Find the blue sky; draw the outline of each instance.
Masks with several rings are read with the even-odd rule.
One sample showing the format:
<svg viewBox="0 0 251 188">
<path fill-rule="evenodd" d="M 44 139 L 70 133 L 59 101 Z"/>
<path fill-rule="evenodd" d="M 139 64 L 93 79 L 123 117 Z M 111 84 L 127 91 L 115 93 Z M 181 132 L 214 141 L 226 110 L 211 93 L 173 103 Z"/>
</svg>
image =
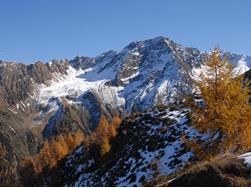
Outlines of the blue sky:
<svg viewBox="0 0 251 188">
<path fill-rule="evenodd" d="M 251 55 L 251 0 L 132 0 L 21 0 L 0 0 L 0 60 L 13 60 L 26 63 L 33 63 L 34 61 L 41 60 L 46 62 L 54 58 L 56 59 L 65 58 L 71 59 L 78 55 L 91 56 L 95 56 L 101 53 L 113 49 L 118 51 L 132 41 L 141 40 L 152 38 L 162 35 L 186 46 L 196 47 L 202 50 L 209 50 L 218 45 L 223 49 L 242 54 Z"/>
</svg>

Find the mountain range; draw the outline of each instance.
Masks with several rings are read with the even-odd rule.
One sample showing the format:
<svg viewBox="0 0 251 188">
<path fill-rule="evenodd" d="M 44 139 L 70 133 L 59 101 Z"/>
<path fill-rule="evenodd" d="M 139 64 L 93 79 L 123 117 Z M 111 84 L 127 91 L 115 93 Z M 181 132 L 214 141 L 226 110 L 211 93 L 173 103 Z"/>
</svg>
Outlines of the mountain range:
<svg viewBox="0 0 251 188">
<path fill-rule="evenodd" d="M 0 143 L 5 144 L 9 153 L 9 158 L 14 164 L 26 156 L 35 154 L 38 150 L 42 140 L 64 133 L 71 132 L 73 133 L 80 129 L 88 136 L 97 129 L 101 115 L 110 120 L 116 116 L 125 118 L 113 145 L 116 156 L 101 167 L 91 165 L 92 159 L 88 158 L 84 166 L 77 158 L 83 154 L 85 149 L 81 145 L 72 155 L 65 159 L 65 163 L 56 169 L 64 178 L 59 185 L 92 186 L 116 185 L 125 186 L 140 186 L 152 172 L 152 163 L 157 160 L 162 168 L 159 173 L 163 175 L 169 175 L 184 167 L 186 163 L 192 156 L 191 152 L 187 151 L 183 148 L 180 136 L 185 130 L 189 138 L 200 136 L 197 132 L 188 126 L 188 120 L 186 116 L 188 109 L 178 103 L 174 109 L 158 110 L 154 108 L 157 104 L 176 104 L 176 100 L 193 93 L 196 89 L 191 80 L 196 79 L 204 67 L 204 62 L 210 53 L 202 51 L 196 48 L 188 48 L 174 42 L 170 39 L 165 37 L 157 37 L 157 38 L 131 43 L 120 51 L 108 51 L 96 57 L 78 56 L 71 60 L 64 59 L 60 60 L 54 60 L 44 63 L 39 61 L 29 65 L 21 63 L 0 61 Z M 228 52 L 222 52 L 234 66 L 234 75 L 245 74 L 250 75 L 249 70 L 251 66 L 251 57 Z M 62 169 L 68 169 L 72 179 L 67 179 L 69 174 L 65 174 Z M 124 129 L 131 130 L 126 137 L 123 133 Z M 134 118 L 136 112 L 141 114 Z M 53 182 L 48 180 L 48 184 Z"/>
</svg>

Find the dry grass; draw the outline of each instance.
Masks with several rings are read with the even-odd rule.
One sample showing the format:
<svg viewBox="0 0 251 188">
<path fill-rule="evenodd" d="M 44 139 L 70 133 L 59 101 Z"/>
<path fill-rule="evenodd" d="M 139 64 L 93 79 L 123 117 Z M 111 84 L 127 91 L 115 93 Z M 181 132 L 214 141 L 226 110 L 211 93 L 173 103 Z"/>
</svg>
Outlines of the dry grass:
<svg viewBox="0 0 251 188">
<path fill-rule="evenodd" d="M 251 172 L 251 169 L 246 166 L 242 161 L 237 159 L 236 156 L 229 154 L 224 154 L 224 155 L 212 158 L 210 161 L 199 162 L 189 168 L 183 172 L 179 174 L 179 176 L 172 181 L 161 185 L 166 186 L 246 186 L 251 185 L 251 180 L 250 176 Z"/>
</svg>

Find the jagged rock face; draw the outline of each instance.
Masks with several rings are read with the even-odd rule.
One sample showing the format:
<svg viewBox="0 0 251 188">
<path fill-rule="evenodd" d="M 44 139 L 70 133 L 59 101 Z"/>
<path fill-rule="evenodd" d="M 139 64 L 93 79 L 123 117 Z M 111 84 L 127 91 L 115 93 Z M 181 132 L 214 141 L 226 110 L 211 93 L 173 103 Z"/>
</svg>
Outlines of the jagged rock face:
<svg viewBox="0 0 251 188">
<path fill-rule="evenodd" d="M 43 64 L 45 63 L 39 61 L 34 64 L 29 65 L 27 68 L 32 79 L 38 84 L 45 84 L 49 81 L 56 79 L 55 75 L 52 74 L 55 73 L 66 75 L 69 67 L 68 61 L 66 60 L 59 60 L 61 61 L 55 60 L 53 60 L 46 64 Z"/>
<path fill-rule="evenodd" d="M 109 119 L 107 120 L 111 120 L 113 116 L 119 116 L 123 111 L 123 109 L 116 108 L 116 106 L 113 107 L 108 104 L 106 105 L 103 101 L 100 95 L 94 91 L 87 91 L 87 92 L 80 96 L 81 98 L 82 96 L 83 105 L 84 109 L 89 112 L 90 116 L 89 121 L 91 122 L 92 126 L 91 126 L 94 131 L 99 122 L 101 115 L 103 115 Z"/>
<path fill-rule="evenodd" d="M 180 51 L 183 50 L 184 55 L 182 56 L 185 61 L 191 63 L 187 66 L 191 69 L 193 64 L 198 64 L 203 55 L 199 51 L 187 49 L 184 48 L 163 37 L 160 37 L 155 39 L 133 43 L 129 45 L 120 52 L 116 53 L 112 51 L 101 55 L 94 59 L 96 63 L 92 70 L 84 74 L 82 77 L 89 81 L 106 80 L 110 80 L 113 86 L 119 86 L 123 87 L 122 91 L 118 95 L 126 99 L 125 107 L 127 111 L 131 111 L 132 107 L 136 104 L 142 110 L 147 108 L 153 105 L 155 100 L 157 93 L 162 92 L 164 96 L 164 101 L 169 101 L 172 97 L 178 87 L 185 90 L 184 85 L 187 90 L 191 90 L 191 86 L 188 85 L 187 74 L 182 67 L 173 54 L 174 53 L 173 48 L 181 48 Z"/>
<path fill-rule="evenodd" d="M 66 75 L 69 68 L 69 64 L 68 60 L 62 59 L 64 60 L 53 60 L 46 64 L 51 73 L 56 73 Z"/>
<path fill-rule="evenodd" d="M 197 73 L 194 70 L 200 69 L 203 61 L 208 57 L 208 53 L 202 52 L 195 48 L 186 48 L 174 42 L 167 38 L 161 37 L 157 37 L 157 38 L 145 41 L 133 42 L 119 52 L 110 51 L 92 59 L 92 66 L 87 66 L 88 70 L 81 76 L 87 81 L 92 82 L 96 82 L 99 80 L 109 80 L 112 86 L 123 88 L 118 92 L 119 96 L 125 99 L 125 108 L 129 113 L 136 105 L 138 110 L 143 110 L 153 106 L 159 93 L 163 97 L 163 102 L 167 103 L 174 100 L 177 96 L 191 93 L 193 88 L 190 77 Z M 236 65 L 235 72 L 243 73 L 243 70 L 247 70 L 251 65 L 251 58 L 234 54 L 228 53 L 227 52 L 230 62 Z M 87 70 L 84 65 L 90 65 L 83 56 L 82 62 L 77 64 L 84 70 Z M 178 55 L 182 62 L 177 60 Z"/>
<path fill-rule="evenodd" d="M 43 131 L 43 135 L 46 137 L 52 136 L 60 134 L 66 134 L 70 132 L 75 132 L 80 129 L 81 130 L 83 130 L 86 134 L 90 134 L 91 133 L 90 126 L 88 126 L 88 121 L 84 118 L 87 117 L 87 116 L 82 108 L 78 108 L 78 106 L 72 106 L 69 104 L 64 100 L 56 112 L 48 121 L 48 122 Z"/>
<path fill-rule="evenodd" d="M 133 108 L 142 111 L 154 105 L 157 101 L 158 94 L 161 94 L 162 102 L 167 103 L 174 101 L 176 97 L 185 93 L 190 93 L 193 89 L 191 78 L 196 70 L 201 68 L 201 63 L 209 54 L 202 52 L 195 48 L 186 48 L 164 37 L 158 37 L 153 39 L 131 43 L 119 52 L 109 51 L 93 58 L 87 57 L 77 57 L 72 60 L 53 60 L 46 64 L 40 62 L 30 65 L 21 64 L 21 63 L 0 62 L 0 109 L 3 114 L 8 113 L 14 117 L 23 119 L 26 121 L 19 121 L 13 118 L 12 129 L 28 130 L 35 127 L 39 127 L 39 132 L 46 136 L 55 134 L 69 130 L 73 131 L 79 128 L 88 134 L 96 128 L 98 123 L 98 119 L 101 115 L 105 115 L 109 119 L 115 115 L 119 115 L 123 116 L 127 112 L 131 112 Z M 229 60 L 236 65 L 236 74 L 248 70 L 251 65 L 251 57 L 241 56 L 229 53 Z M 68 112 L 62 102 L 62 96 L 68 105 Z M 8 130 L 6 122 L 2 122 L 3 126 Z M 182 60 L 178 61 L 177 56 Z M 75 114 L 69 118 L 70 114 Z"/>
<path fill-rule="evenodd" d="M 136 106 L 138 110 L 143 110 L 153 106 L 156 101 L 156 95 L 161 94 L 163 102 L 167 103 L 175 99 L 178 95 L 191 92 L 193 88 L 189 77 L 194 73 L 193 70 L 201 67 L 201 62 L 207 57 L 207 53 L 201 52 L 195 48 L 186 48 L 178 44 L 167 38 L 162 37 L 158 37 L 153 39 L 131 43 L 119 52 L 109 51 L 94 58 L 86 57 L 77 57 L 71 61 L 63 60 L 58 61 L 54 60 L 46 64 L 39 62 L 28 66 L 20 63 L 14 63 L 0 62 L 0 85 L 4 100 L 6 99 L 9 105 L 17 110 L 17 106 L 22 102 L 22 108 L 26 110 L 27 106 L 36 106 L 36 109 L 39 113 L 45 109 L 40 109 L 40 105 L 53 102 L 55 98 L 66 97 L 69 102 L 82 102 L 77 100 L 85 91 L 92 91 L 99 96 L 99 100 L 104 101 L 106 107 L 109 106 L 110 111 L 119 109 L 120 113 L 122 108 L 129 112 Z M 251 58 L 230 53 L 228 53 L 229 60 L 237 66 L 235 71 L 242 73 L 250 68 Z M 52 89 L 45 93 L 41 92 L 44 88 L 53 86 L 57 85 L 57 90 L 62 93 L 60 95 Z M 45 101 L 40 99 L 44 97 L 43 95 L 48 95 Z M 177 60 L 178 55 L 183 62 Z"/>
<path fill-rule="evenodd" d="M 99 120 L 102 115 L 106 117 L 108 120 L 112 120 L 112 117 L 117 116 L 123 115 L 124 112 L 123 109 L 117 107 L 116 105 L 112 106 L 113 104 L 105 103 L 100 94 L 94 91 L 87 90 L 86 92 L 76 98 L 72 104 L 70 104 L 65 100 L 61 104 L 59 101 L 59 106 L 56 112 L 50 118 L 47 123 L 43 132 L 43 135 L 47 137 L 55 135 L 62 133 L 72 132 L 76 132 L 78 129 L 82 130 L 85 134 L 89 134 L 93 132 L 99 124 Z M 65 98 L 69 99 L 69 96 Z"/>
<path fill-rule="evenodd" d="M 1 63 L 0 66 L 0 83 L 4 97 L 10 105 L 13 105 L 17 103 L 17 102 L 26 98 L 28 93 L 32 90 L 32 82 L 30 77 L 28 77 L 28 71 L 26 65 L 22 64 L 8 63 Z"/>
<path fill-rule="evenodd" d="M 81 68 L 85 70 L 91 68 L 96 65 L 96 64 L 93 58 L 87 57 L 83 57 L 77 56 L 77 57 L 70 61 L 71 66 L 76 69 L 77 69 L 77 70 Z"/>
<path fill-rule="evenodd" d="M 69 66 L 67 62 L 54 61 L 51 65 L 38 62 L 32 65 L 27 65 L 19 63 L 7 62 L 0 62 L 0 143 L 5 145 L 9 154 L 10 161 L 14 163 L 18 160 L 22 159 L 27 155 L 36 153 L 40 142 L 43 139 L 40 133 L 44 126 L 38 127 L 34 126 L 34 122 L 33 119 L 36 113 L 36 94 L 39 84 L 47 84 L 58 75 L 65 74 Z"/>
<path fill-rule="evenodd" d="M 54 73 L 63 74 L 67 74 L 68 67 L 69 65 L 67 61 L 53 61 L 53 63 L 47 64 L 40 62 L 36 62 L 35 64 L 27 65 L 19 63 L 5 62 L 0 62 L 0 85 L 2 88 L 2 92 L 4 93 L 4 97 L 6 98 L 9 105 L 15 105 L 21 101 L 25 100 L 34 94 L 34 90 L 37 84 L 46 84 L 52 80 L 57 78 L 52 74 Z"/>
<path fill-rule="evenodd" d="M 30 74 L 33 79 L 34 79 L 35 83 L 41 84 L 43 83 L 47 83 L 45 82 L 53 79 L 51 78 L 53 78 L 51 73 L 47 65 L 42 62 L 35 62 L 37 63 L 28 66 L 28 69 Z"/>
<path fill-rule="evenodd" d="M 9 154 L 10 159 L 13 163 L 17 160 L 23 159 L 23 158 L 29 154 L 33 154 L 38 151 L 37 150 L 38 144 L 42 137 L 34 132 L 33 131 L 32 122 L 31 117 L 24 113 L 17 115 L 12 112 L 8 110 L 8 106 L 9 105 L 5 104 L 4 109 L 0 109 L 0 143 L 4 144 L 6 147 Z M 3 103 L 1 103 L 2 107 Z"/>
</svg>

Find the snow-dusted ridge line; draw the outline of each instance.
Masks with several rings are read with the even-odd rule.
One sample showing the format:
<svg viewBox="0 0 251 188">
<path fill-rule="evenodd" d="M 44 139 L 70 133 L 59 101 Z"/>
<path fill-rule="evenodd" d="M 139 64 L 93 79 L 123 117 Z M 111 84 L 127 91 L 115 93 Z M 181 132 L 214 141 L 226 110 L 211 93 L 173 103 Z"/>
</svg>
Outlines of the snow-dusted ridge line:
<svg viewBox="0 0 251 188">
<path fill-rule="evenodd" d="M 111 51 L 102 54 L 94 58 L 82 57 L 77 58 L 69 62 L 69 68 L 67 76 L 59 73 L 55 74 L 54 79 L 49 86 L 39 85 L 37 100 L 39 104 L 51 106 L 56 110 L 56 106 L 53 107 L 52 99 L 69 96 L 68 102 L 71 104 L 78 102 L 77 97 L 89 90 L 96 92 L 106 104 L 112 104 L 112 106 L 123 107 L 129 112 L 136 106 L 138 110 L 142 111 L 153 106 L 157 101 L 157 97 L 160 93 L 163 97 L 163 103 L 167 103 L 172 102 L 179 93 L 191 93 L 194 89 L 191 84 L 190 76 L 194 79 L 198 79 L 200 73 L 204 72 L 206 68 L 201 62 L 207 54 L 194 48 L 186 48 L 181 45 L 175 43 L 169 39 L 162 37 L 158 37 L 153 39 L 131 43 L 119 52 Z M 230 54 L 230 62 L 236 65 L 234 72 L 239 73 L 248 70 L 251 66 L 251 58 L 249 57 Z M 177 60 L 177 55 L 184 61 L 182 64 Z"/>
</svg>

